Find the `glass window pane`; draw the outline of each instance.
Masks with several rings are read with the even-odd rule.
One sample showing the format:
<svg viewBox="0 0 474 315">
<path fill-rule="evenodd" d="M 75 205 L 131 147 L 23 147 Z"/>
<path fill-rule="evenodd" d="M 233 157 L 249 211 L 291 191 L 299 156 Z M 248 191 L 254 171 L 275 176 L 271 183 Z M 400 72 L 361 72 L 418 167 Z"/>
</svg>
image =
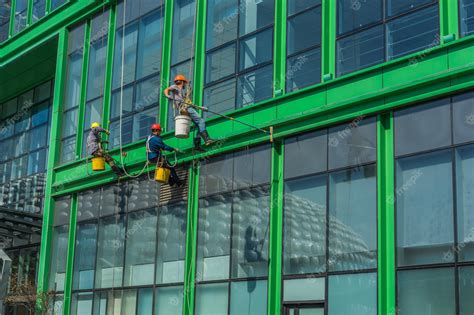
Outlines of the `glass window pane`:
<svg viewBox="0 0 474 315">
<path fill-rule="evenodd" d="M 36 103 L 41 102 L 51 97 L 51 85 L 52 81 L 49 81 L 35 88 L 34 93 L 34 102 Z M 41 1 L 46 1 L 44 0 L 43 0 Z"/>
<path fill-rule="evenodd" d="M 97 223 L 88 223 L 86 224 L 82 224 L 78 226 L 76 237 L 74 266 L 73 283 L 73 289 L 92 289 L 94 285 L 94 275 L 96 254 L 97 234 Z"/>
<path fill-rule="evenodd" d="M 158 103 L 160 95 L 160 77 L 156 76 L 146 80 L 138 84 L 137 85 L 136 97 L 135 104 L 135 110 L 139 111 L 151 105 L 155 105 Z"/>
<path fill-rule="evenodd" d="M 133 141 L 133 117 L 127 117 L 122 119 L 122 124 L 120 127 L 120 120 L 111 123 L 109 128 L 111 133 L 109 137 L 109 149 L 113 149 L 119 147 L 121 143 L 122 145 L 130 143 Z M 120 128 L 122 131 L 122 139 L 120 139 Z"/>
<path fill-rule="evenodd" d="M 150 126 L 158 120 L 158 109 L 156 107 L 146 111 L 140 112 L 134 116 L 133 131 L 133 141 L 137 141 L 146 138 L 150 133 Z"/>
<path fill-rule="evenodd" d="M 8 39 L 9 35 L 10 11 L 11 13 L 11 0 L 0 0 L 0 43 Z"/>
<path fill-rule="evenodd" d="M 234 43 L 232 45 L 225 47 L 207 55 L 206 60 L 206 81 L 207 83 L 215 81 L 232 74 L 235 73 L 235 63 L 236 47 Z"/>
<path fill-rule="evenodd" d="M 376 160 L 376 121 L 375 117 L 367 118 L 364 116 L 359 116 L 349 123 L 335 127 L 329 129 L 328 141 L 329 147 L 329 169 L 333 169 L 347 166 L 358 165 Z"/>
<path fill-rule="evenodd" d="M 158 244 L 156 274 L 156 282 L 160 284 L 165 283 L 173 283 L 184 282 L 184 272 L 186 237 L 187 204 L 177 204 L 168 205 L 160 207 L 158 222 Z"/>
<path fill-rule="evenodd" d="M 182 285 L 177 287 L 159 287 L 156 289 L 155 310 L 155 314 L 178 315 L 182 315 L 183 301 L 184 295 Z M 149 313 L 142 315 L 147 315 L 151 313 Z"/>
<path fill-rule="evenodd" d="M 462 147 L 456 150 L 456 181 L 457 200 L 458 242 L 458 251 L 460 261 L 474 260 L 474 216 L 472 215 L 474 212 L 474 146 Z"/>
<path fill-rule="evenodd" d="M 72 161 L 75 159 L 75 153 L 76 141 L 75 137 L 67 139 L 66 139 L 62 141 L 61 146 L 61 163 Z"/>
<path fill-rule="evenodd" d="M 263 68 L 258 69 L 252 72 L 247 73 L 239 77 L 237 83 L 237 108 L 248 106 L 270 98 L 273 96 L 273 67 L 274 66 L 270 65 Z"/>
<path fill-rule="evenodd" d="M 303 279 L 298 279 L 284 280 L 283 287 L 283 301 L 286 302 L 304 301 L 308 301 L 325 300 L 325 278 L 305 278 Z"/>
<path fill-rule="evenodd" d="M 339 76 L 375 65 L 384 62 L 385 58 L 384 45 L 384 29 L 382 25 L 380 25 L 344 38 L 337 40 L 337 75 Z"/>
<path fill-rule="evenodd" d="M 392 59 L 418 51 L 434 47 L 440 45 L 439 28 L 439 23 L 438 6 L 432 6 L 427 8 L 397 19 L 391 22 L 387 23 L 387 55 L 388 59 Z"/>
<path fill-rule="evenodd" d="M 26 27 L 27 23 L 27 18 L 28 14 L 27 10 L 28 4 L 28 0 L 16 0 L 15 12 L 15 16 L 13 33 L 15 34 L 21 31 Z"/>
<path fill-rule="evenodd" d="M 302 135 L 285 140 L 285 144 L 284 173 L 285 179 L 305 175 L 326 171 L 327 167 L 327 134 L 326 130 L 303 134 Z M 312 157 L 309 160 L 308 157 Z"/>
<path fill-rule="evenodd" d="M 227 314 L 228 310 L 228 283 L 223 283 L 221 284 L 213 284 L 201 285 L 197 286 L 196 291 L 196 315 Z"/>
<path fill-rule="evenodd" d="M 82 66 L 83 60 L 82 49 L 80 52 L 74 53 L 68 57 L 68 62 L 66 76 L 64 102 L 64 110 L 66 110 L 79 105 L 81 88 Z"/>
<path fill-rule="evenodd" d="M 232 226 L 232 278 L 249 278 L 253 277 L 266 276 L 268 272 L 268 250 L 270 193 L 269 189 L 263 188 L 253 188 L 234 192 L 233 201 Z"/>
<path fill-rule="evenodd" d="M 450 268 L 438 268 L 434 269 L 398 271 L 398 306 L 400 315 L 417 315 L 421 314 L 442 315 L 455 315 L 455 295 L 454 270 Z"/>
<path fill-rule="evenodd" d="M 258 1 L 251 1 L 241 2 L 239 5 L 239 30 L 240 36 L 247 34 L 268 25 L 273 23 L 275 15 L 274 12 L 275 0 L 260 0 Z"/>
<path fill-rule="evenodd" d="M 376 171 L 375 164 L 334 173 L 330 175 L 329 200 L 329 257 L 328 268 L 332 271 L 359 270 L 377 267 L 377 250 L 376 189 Z"/>
<path fill-rule="evenodd" d="M 288 0 L 288 14 L 291 15 L 299 12 L 312 6 L 318 5 L 321 4 L 321 0 Z"/>
<path fill-rule="evenodd" d="M 255 35 L 240 41 L 239 52 L 240 61 L 239 62 L 239 70 L 241 71 L 254 66 L 267 62 L 272 60 L 272 50 L 273 34 L 272 29 L 270 29 L 259 33 Z"/>
<path fill-rule="evenodd" d="M 101 198 L 100 189 L 96 189 L 94 190 L 90 190 L 78 193 L 78 198 L 77 221 L 79 222 L 97 217 L 98 217 L 99 213 Z"/>
<path fill-rule="evenodd" d="M 286 79 L 286 88 L 288 92 L 294 91 L 317 83 L 321 82 L 321 49 L 317 48 L 289 58 L 287 62 Z"/>
<path fill-rule="evenodd" d="M 66 263 L 67 257 L 68 243 L 69 225 L 63 225 L 65 226 L 54 227 L 53 231 L 51 249 L 51 258 L 50 269 L 49 288 L 50 290 L 59 291 L 64 291 L 65 289 Z"/>
<path fill-rule="evenodd" d="M 44 124 L 48 122 L 49 118 L 49 109 L 50 105 L 49 102 L 47 102 L 36 106 L 32 108 L 31 113 L 31 127 L 33 128 L 42 124 Z"/>
<path fill-rule="evenodd" d="M 204 92 L 204 103 L 210 109 L 215 112 L 222 113 L 235 109 L 236 85 L 236 79 L 231 79 L 226 81 L 205 89 Z M 206 111 L 204 114 L 205 118 L 214 115 Z"/>
<path fill-rule="evenodd" d="M 90 102 L 89 101 L 86 105 L 84 123 L 84 128 L 85 130 L 89 130 L 92 123 L 95 122 L 101 122 L 102 115 L 103 99 L 104 98 L 100 98 L 94 101 Z"/>
<path fill-rule="evenodd" d="M 97 255 L 95 287 L 98 288 L 121 287 L 122 283 L 124 248 L 125 231 L 123 215 L 117 215 L 100 220 L 99 227 L 98 246 Z"/>
<path fill-rule="evenodd" d="M 135 81 L 136 56 L 137 52 L 138 28 L 138 23 L 132 23 L 134 24 L 128 25 L 124 28 L 119 28 L 116 32 L 113 73 L 113 89 L 119 88 L 122 84 L 125 85 Z M 121 15 L 116 18 L 121 19 Z M 122 47 L 125 47 L 124 51 Z M 123 63 L 123 69 L 121 68 Z"/>
<path fill-rule="evenodd" d="M 148 315 L 153 314 L 153 288 L 148 288 L 144 289 L 140 289 L 138 292 L 138 299 L 137 310 L 136 314 L 139 315 Z"/>
<path fill-rule="evenodd" d="M 120 114 L 120 108 L 122 108 L 122 115 L 126 115 L 132 112 L 133 100 L 133 90 L 134 92 L 133 86 L 122 89 L 124 90 L 119 90 L 113 93 L 112 96 L 110 108 L 110 119 L 119 118 Z"/>
<path fill-rule="evenodd" d="M 172 46 L 171 63 L 173 65 L 191 58 L 195 55 L 193 49 L 195 46 L 194 32 L 195 28 L 195 22 L 196 0 L 178 0 L 174 2 L 173 11 L 174 9 L 173 18 Z M 171 77 L 175 77 L 172 74 Z"/>
<path fill-rule="evenodd" d="M 268 183 L 270 182 L 271 168 L 271 151 L 269 146 L 260 146 L 249 150 L 241 151 L 234 153 L 233 162 L 234 160 L 233 173 L 233 188 L 236 189 Z"/>
<path fill-rule="evenodd" d="M 349 314 L 354 315 L 377 315 L 377 273 L 370 273 L 368 274 L 338 275 L 329 277 L 328 287 L 328 314 L 333 315 L 345 315 Z"/>
<path fill-rule="evenodd" d="M 324 272 L 326 268 L 326 188 L 327 175 L 321 175 L 314 177 L 310 177 L 288 181 L 285 182 L 284 206 L 284 224 L 283 267 L 285 275 Z"/>
<path fill-rule="evenodd" d="M 407 154 L 436 148 L 446 146 L 451 144 L 451 135 L 450 110 L 449 99 L 445 99 L 426 104 L 394 112 L 395 142 L 395 149 L 396 155 Z"/>
<path fill-rule="evenodd" d="M 32 21 L 34 22 L 38 20 L 44 16 L 45 14 L 45 12 L 46 0 L 34 0 L 33 4 L 33 8 Z"/>
<path fill-rule="evenodd" d="M 72 197 L 68 196 L 66 197 L 62 197 L 55 200 L 54 208 L 54 226 L 58 226 L 66 224 L 69 224 L 70 217 L 71 203 L 71 198 Z"/>
<path fill-rule="evenodd" d="M 368 3 L 363 1 L 345 0 L 337 0 L 337 5 L 338 35 L 361 27 L 378 21 L 382 20 L 382 0 L 372 0 Z"/>
<path fill-rule="evenodd" d="M 29 154 L 28 159 L 28 166 L 27 175 L 30 175 L 45 172 L 46 168 L 47 154 L 48 150 L 47 149 L 43 149 Z"/>
<path fill-rule="evenodd" d="M 72 295 L 71 304 L 71 314 L 74 315 L 89 315 L 92 313 L 93 299 L 93 294 L 91 293 L 76 293 Z"/>
<path fill-rule="evenodd" d="M 148 177 L 142 177 L 142 178 L 129 181 L 128 184 L 128 191 L 126 192 L 128 195 L 128 212 L 143 209 L 148 209 L 157 207 L 159 202 L 160 185 L 153 181 L 148 180 Z"/>
<path fill-rule="evenodd" d="M 412 9 L 429 3 L 436 2 L 433 0 L 412 0 L 408 1 L 404 0 L 388 0 L 387 3 L 387 14 L 388 16 L 392 16 L 400 14 L 404 12 L 412 10 Z"/>
<path fill-rule="evenodd" d="M 321 44 L 321 6 L 305 12 L 292 18 L 288 21 L 288 46 L 287 53 L 292 54 L 304 49 Z"/>
<path fill-rule="evenodd" d="M 125 277 L 124 285 L 129 286 L 153 284 L 153 276 L 155 267 L 154 263 L 156 250 L 156 235 L 157 219 L 155 210 L 147 210 L 138 212 L 130 213 L 128 217 L 128 226 L 126 238 L 126 254 Z"/>
<path fill-rule="evenodd" d="M 200 196 L 208 195 L 217 193 L 221 192 L 230 191 L 232 188 L 233 166 L 233 154 L 226 154 L 228 155 L 223 155 L 216 158 L 212 159 L 212 161 L 207 162 L 202 165 L 200 171 L 200 185 L 199 192 Z"/>
<path fill-rule="evenodd" d="M 474 267 L 463 267 L 459 269 L 459 296 L 460 301 L 459 303 L 460 311 L 460 315 L 465 315 L 474 314 L 474 299 L 472 298 L 472 294 L 474 291 Z"/>
<path fill-rule="evenodd" d="M 461 0 L 460 3 L 460 12 L 461 30 L 462 36 L 466 36 L 471 35 L 474 31 L 474 0 Z M 1 42 L 1 37 L 0 40 Z"/>
<path fill-rule="evenodd" d="M 161 69 L 161 56 L 163 19 L 161 11 L 157 11 L 144 18 L 140 22 L 140 32 L 138 46 L 137 78 L 138 79 L 160 71 Z M 159 1 L 152 1 L 155 3 Z"/>
<path fill-rule="evenodd" d="M 68 1 L 69 0 L 51 0 L 51 9 L 54 10 L 62 5 Z"/>
<path fill-rule="evenodd" d="M 240 315 L 244 314 L 249 315 L 259 315 L 267 313 L 267 280 L 258 281 L 252 280 L 254 281 L 235 282 L 231 283 L 230 310 L 230 315 Z"/>
<path fill-rule="evenodd" d="M 98 97 L 102 95 L 104 91 L 105 75 L 105 70 L 107 55 L 107 38 L 105 37 L 92 42 L 91 41 L 90 49 L 87 90 L 87 99 L 90 100 L 94 98 Z"/>
<path fill-rule="evenodd" d="M 448 255 L 453 244 L 454 232 L 453 213 L 452 174 L 451 151 L 443 151 L 419 156 L 397 160 L 396 188 L 397 247 L 398 265 L 407 265 L 448 262 L 453 261 L 453 255 Z"/>
<path fill-rule="evenodd" d="M 197 253 L 197 276 L 198 280 L 206 280 L 225 279 L 229 278 L 231 220 L 232 196 L 228 194 L 200 199 L 199 204 L 198 244 Z"/>
<path fill-rule="evenodd" d="M 120 312 L 121 310 L 121 315 L 134 315 L 136 314 L 137 294 L 136 290 L 124 290 L 122 294 L 122 303 Z M 117 314 L 118 312 L 114 313 Z"/>
<path fill-rule="evenodd" d="M 207 3 L 207 21 L 206 48 L 209 49 L 216 47 L 236 38 L 237 36 L 237 27 L 239 7 L 238 0 L 209 0 Z"/>
<path fill-rule="evenodd" d="M 454 143 L 457 144 L 470 141 L 474 141 L 474 92 L 470 92 L 457 96 L 453 98 L 453 123 Z M 474 8 L 474 2 L 473 5 Z"/>
</svg>

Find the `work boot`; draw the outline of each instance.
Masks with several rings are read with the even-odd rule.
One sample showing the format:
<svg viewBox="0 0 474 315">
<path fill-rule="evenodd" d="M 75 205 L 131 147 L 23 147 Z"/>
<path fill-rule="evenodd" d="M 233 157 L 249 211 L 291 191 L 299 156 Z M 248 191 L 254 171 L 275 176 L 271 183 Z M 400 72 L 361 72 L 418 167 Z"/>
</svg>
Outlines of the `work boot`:
<svg viewBox="0 0 474 315">
<path fill-rule="evenodd" d="M 197 151 L 201 152 L 205 152 L 206 151 L 202 148 L 201 143 L 201 138 L 194 138 L 194 149 Z"/>
<path fill-rule="evenodd" d="M 201 135 L 203 137 L 205 144 L 206 145 L 210 145 L 216 142 L 216 140 L 210 138 L 209 134 L 208 134 L 207 130 L 206 130 L 202 132 Z"/>
</svg>

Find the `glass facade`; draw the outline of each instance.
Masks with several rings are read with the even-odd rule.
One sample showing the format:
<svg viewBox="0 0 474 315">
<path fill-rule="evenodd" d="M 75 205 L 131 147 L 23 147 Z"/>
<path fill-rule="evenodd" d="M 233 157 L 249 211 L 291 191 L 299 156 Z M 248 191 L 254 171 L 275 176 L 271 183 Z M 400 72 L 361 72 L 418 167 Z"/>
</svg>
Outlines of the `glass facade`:
<svg viewBox="0 0 474 315">
<path fill-rule="evenodd" d="M 469 267 L 460 267 L 474 264 L 474 222 L 471 217 L 474 210 L 473 188 L 474 160 L 474 126 L 470 119 L 474 112 L 474 93 L 471 92 L 396 111 L 395 116 L 396 189 L 394 201 L 396 206 L 398 285 L 398 301 L 401 314 L 417 314 L 430 312 L 432 314 L 456 314 L 456 305 L 460 304 L 467 309 L 472 309 L 471 305 L 460 297 L 455 296 L 457 282 L 464 294 L 469 285 L 462 276 L 469 273 Z M 433 138 L 433 134 L 440 135 Z"/>
<path fill-rule="evenodd" d="M 210 109 L 221 113 L 247 106 L 272 97 L 273 93 L 273 48 L 274 0 L 250 1 L 226 0 L 212 0 L 207 2 L 206 60 L 204 102 Z"/>
<path fill-rule="evenodd" d="M 42 214 L 42 209 L 44 194 L 47 156 L 49 143 L 49 134 L 51 115 L 52 82 L 49 81 L 25 93 L 0 105 L 1 112 L 0 127 L 0 206 L 36 214 Z"/>
<path fill-rule="evenodd" d="M 10 20 L 11 4 L 11 0 L 0 0 L 0 43 L 8 39 L 9 35 Z"/>
<path fill-rule="evenodd" d="M 474 1 L 472 0 L 459 0 L 460 2 L 459 7 L 460 5 L 460 18 L 461 32 L 461 36 L 466 36 L 470 35 L 474 33 Z"/>
<path fill-rule="evenodd" d="M 418 0 L 412 1 L 392 0 L 357 1 L 349 0 L 337 0 L 337 49 L 336 71 L 338 76 L 342 75 L 406 55 L 418 51 L 435 47 L 440 44 L 439 25 L 439 5 L 437 0 Z"/>
</svg>

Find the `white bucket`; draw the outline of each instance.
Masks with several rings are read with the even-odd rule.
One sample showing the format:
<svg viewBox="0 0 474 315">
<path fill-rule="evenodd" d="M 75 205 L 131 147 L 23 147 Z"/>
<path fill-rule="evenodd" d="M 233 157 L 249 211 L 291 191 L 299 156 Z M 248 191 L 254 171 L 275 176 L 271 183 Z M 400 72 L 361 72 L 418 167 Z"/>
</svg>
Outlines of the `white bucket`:
<svg viewBox="0 0 474 315">
<path fill-rule="evenodd" d="M 189 136 L 191 124 L 191 118 L 185 115 L 180 115 L 175 117 L 175 134 L 176 138 L 188 138 Z"/>
</svg>

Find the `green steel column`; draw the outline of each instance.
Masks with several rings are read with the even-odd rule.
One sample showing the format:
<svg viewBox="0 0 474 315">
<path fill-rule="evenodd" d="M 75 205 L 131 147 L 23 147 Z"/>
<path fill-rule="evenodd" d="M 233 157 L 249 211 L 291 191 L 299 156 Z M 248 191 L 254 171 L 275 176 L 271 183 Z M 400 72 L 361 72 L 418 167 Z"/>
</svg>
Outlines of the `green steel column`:
<svg viewBox="0 0 474 315">
<path fill-rule="evenodd" d="M 76 232 L 77 214 L 77 194 L 73 194 L 72 199 L 70 216 L 67 254 L 65 283 L 64 294 L 63 311 L 63 315 L 68 315 L 70 310 L 70 309 L 73 275 L 74 253 L 75 249 Z"/>
<path fill-rule="evenodd" d="M 192 315 L 194 312 L 195 284 L 195 276 L 197 241 L 198 211 L 199 169 L 197 165 L 193 167 L 190 167 L 189 174 L 189 183 L 188 206 L 187 220 L 186 243 L 185 272 L 183 301 L 184 305 L 183 310 L 183 315 Z"/>
<path fill-rule="evenodd" d="M 193 102 L 196 104 L 206 106 L 202 104 L 203 98 L 203 94 L 205 74 L 206 43 L 206 28 L 207 18 L 206 14 L 207 0 L 196 0 L 196 15 L 195 38 L 194 79 L 194 85 Z"/>
<path fill-rule="evenodd" d="M 109 21 L 107 49 L 107 53 L 105 74 L 104 97 L 103 109 L 102 122 L 102 126 L 107 130 L 109 126 L 109 119 L 111 98 L 112 82 L 112 75 L 114 59 L 115 38 L 116 16 L 116 6 L 112 6 L 109 12 Z"/>
<path fill-rule="evenodd" d="M 164 6 L 165 4 L 165 12 L 163 28 L 163 34 L 162 57 L 161 78 L 159 90 L 159 101 L 160 105 L 158 118 L 160 122 L 161 126 L 163 126 L 164 130 L 167 130 L 168 114 L 168 104 L 169 102 L 162 92 L 168 85 L 170 73 L 171 59 L 172 34 L 173 12 L 173 0 L 166 0 Z"/>
<path fill-rule="evenodd" d="M 268 315 L 279 315 L 281 311 L 281 296 L 282 274 L 283 221 L 283 204 L 284 188 L 283 184 L 284 146 L 282 142 L 278 141 L 273 143 L 272 154 L 272 171 L 271 194 L 270 213 L 269 268 L 268 291 Z"/>
<path fill-rule="evenodd" d="M 440 16 L 440 35 L 442 43 L 446 43 L 459 38 L 459 9 L 458 5 L 460 0 L 440 0 L 439 8 Z"/>
<path fill-rule="evenodd" d="M 323 0 L 322 3 L 322 69 L 322 81 L 327 81 L 332 79 L 335 77 L 336 59 L 335 47 L 336 43 L 336 0 Z"/>
<path fill-rule="evenodd" d="M 28 0 L 27 13 L 27 25 L 25 26 L 29 27 L 32 23 L 33 7 L 33 0 Z"/>
<path fill-rule="evenodd" d="M 46 0 L 45 7 L 45 14 L 47 15 L 51 12 L 52 0 Z"/>
<path fill-rule="evenodd" d="M 15 16 L 16 6 L 16 0 L 12 0 L 11 3 L 10 21 L 9 26 L 9 38 L 14 35 Z"/>
<path fill-rule="evenodd" d="M 275 0 L 275 14 L 274 47 L 274 95 L 279 96 L 285 94 L 286 88 L 285 89 L 286 81 L 286 52 L 287 8 L 287 1 Z"/>
<path fill-rule="evenodd" d="M 80 159 L 82 155 L 83 138 L 83 134 L 85 117 L 85 112 L 87 92 L 88 71 L 89 59 L 90 42 L 91 30 L 91 22 L 89 19 L 85 26 L 85 35 L 83 47 L 83 59 L 81 79 L 81 86 L 79 107 L 78 120 L 78 124 L 76 138 L 76 159 Z"/>
<path fill-rule="evenodd" d="M 45 195 L 41 243 L 38 273 L 38 292 L 48 291 L 49 277 L 50 255 L 51 241 L 51 237 L 54 214 L 54 202 L 52 196 L 52 186 L 54 178 L 54 167 L 59 156 L 60 130 L 62 115 L 61 105 L 63 99 L 64 87 L 66 72 L 68 43 L 67 42 L 67 33 L 66 29 L 62 29 L 59 33 L 58 46 L 58 51 L 56 65 L 56 71 L 54 85 L 54 91 L 52 109 L 51 127 L 47 169 Z"/>
<path fill-rule="evenodd" d="M 394 193 L 395 189 L 394 178 L 394 160 L 393 113 L 378 115 L 377 124 L 377 188 L 378 194 L 377 198 L 378 202 L 378 309 L 378 314 L 394 315 L 398 314 L 396 307 L 395 246 L 395 209 L 394 205 L 395 201 Z"/>
</svg>

